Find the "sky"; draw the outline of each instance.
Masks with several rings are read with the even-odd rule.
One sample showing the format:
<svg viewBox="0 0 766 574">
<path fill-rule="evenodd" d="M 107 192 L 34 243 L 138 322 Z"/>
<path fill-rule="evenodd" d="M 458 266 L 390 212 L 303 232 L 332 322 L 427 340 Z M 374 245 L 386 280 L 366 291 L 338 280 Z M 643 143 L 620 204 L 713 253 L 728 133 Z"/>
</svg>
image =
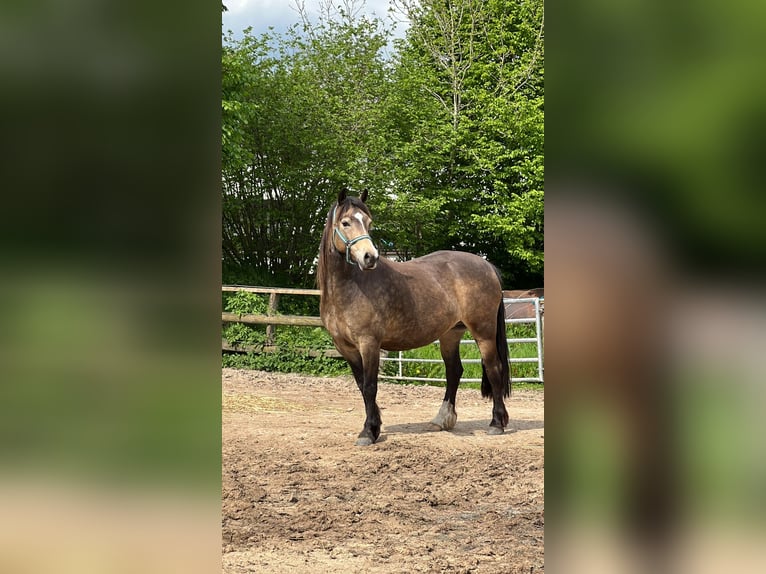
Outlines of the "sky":
<svg viewBox="0 0 766 574">
<path fill-rule="evenodd" d="M 270 26 L 274 27 L 277 32 L 285 31 L 289 26 L 298 22 L 300 18 L 296 8 L 296 0 L 222 0 L 229 10 L 222 14 L 224 31 L 231 30 L 236 38 L 241 38 L 243 29 L 249 26 L 253 26 L 253 32 L 255 36 L 267 31 Z M 362 4 L 361 13 L 370 15 L 374 14 L 388 23 L 388 8 L 391 0 L 359 0 L 357 4 Z M 319 7 L 323 0 L 303 0 L 310 16 L 316 16 L 319 12 Z M 403 24 L 399 24 L 394 35 L 401 38 L 405 31 Z"/>
</svg>

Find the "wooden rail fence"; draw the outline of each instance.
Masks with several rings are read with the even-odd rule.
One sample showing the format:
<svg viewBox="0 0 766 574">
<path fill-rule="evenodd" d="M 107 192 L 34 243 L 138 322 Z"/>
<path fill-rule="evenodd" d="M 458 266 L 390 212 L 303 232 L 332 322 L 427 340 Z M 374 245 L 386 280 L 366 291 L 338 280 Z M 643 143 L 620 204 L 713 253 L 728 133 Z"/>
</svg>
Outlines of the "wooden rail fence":
<svg viewBox="0 0 766 574">
<path fill-rule="evenodd" d="M 273 345 L 274 337 L 274 327 L 278 325 L 317 327 L 322 327 L 323 324 L 320 317 L 312 316 L 288 315 L 277 315 L 280 295 L 295 295 L 320 296 L 320 291 L 316 289 L 257 287 L 234 285 L 224 285 L 221 292 L 235 292 L 242 291 L 269 295 L 269 302 L 266 314 L 241 314 L 222 312 L 222 322 L 229 322 L 262 325 L 266 325 L 266 345 L 261 347 L 243 346 L 232 346 L 226 340 L 222 340 L 222 349 L 230 351 L 247 351 L 256 350 L 260 352 L 275 352 L 279 349 Z M 339 353 L 334 349 L 321 350 L 307 349 L 295 349 L 311 356 L 341 357 Z"/>
<path fill-rule="evenodd" d="M 273 325 L 312 326 L 322 326 L 321 318 L 309 316 L 287 315 L 277 315 L 280 295 L 301 295 L 320 296 L 320 291 L 316 289 L 277 288 L 265 287 L 257 287 L 234 285 L 223 285 L 222 292 L 236 292 L 241 291 L 269 295 L 269 300 L 267 314 L 246 314 L 240 315 L 233 313 L 222 313 L 222 322 L 235 322 L 267 325 L 267 340 L 273 340 Z"/>
<path fill-rule="evenodd" d="M 222 312 L 222 322 L 234 322 L 250 324 L 258 324 L 270 326 L 275 325 L 314 326 L 323 326 L 321 319 L 318 317 L 291 315 L 279 315 L 239 314 Z"/>
<path fill-rule="evenodd" d="M 276 325 L 323 327 L 322 318 L 314 316 L 277 315 L 280 295 L 320 296 L 320 291 L 315 289 L 280 288 L 232 285 L 223 285 L 222 292 L 236 292 L 241 291 L 270 295 L 266 314 L 241 314 L 222 312 L 222 322 L 230 322 L 260 325 L 266 325 L 266 345 L 232 345 L 223 338 L 221 350 L 243 352 L 275 352 L 279 350 L 274 344 L 274 329 Z M 536 338 L 510 339 L 510 343 L 525 342 L 536 342 L 537 354 L 536 358 L 513 358 L 510 362 L 538 362 L 538 377 L 513 379 L 515 381 L 525 380 L 539 382 L 543 381 L 543 289 L 504 291 L 504 300 L 506 307 L 506 323 L 535 323 Z M 336 349 L 294 349 L 294 351 L 311 356 L 341 357 Z M 400 372 L 402 361 L 441 362 L 436 360 L 422 359 L 403 359 L 400 352 L 398 358 L 392 358 L 384 351 L 382 360 L 398 361 Z M 385 378 L 421 380 L 416 377 L 403 377 L 401 372 L 396 376 L 386 376 Z M 465 362 L 477 362 L 467 358 Z M 462 343 L 471 343 L 474 341 L 466 340 Z"/>
</svg>

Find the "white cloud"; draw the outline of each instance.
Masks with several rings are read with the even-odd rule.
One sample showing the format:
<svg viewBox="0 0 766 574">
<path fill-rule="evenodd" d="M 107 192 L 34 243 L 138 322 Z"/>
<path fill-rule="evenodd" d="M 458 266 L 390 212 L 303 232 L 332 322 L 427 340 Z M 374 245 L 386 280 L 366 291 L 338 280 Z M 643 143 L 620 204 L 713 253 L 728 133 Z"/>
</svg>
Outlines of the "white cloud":
<svg viewBox="0 0 766 574">
<path fill-rule="evenodd" d="M 252 26 L 254 35 L 258 35 L 267 31 L 269 27 L 273 27 L 280 32 L 285 31 L 289 26 L 298 22 L 299 17 L 294 0 L 222 0 L 228 9 L 222 16 L 224 31 L 231 30 L 236 38 L 240 38 L 244 29 Z M 307 5 L 312 1 L 308 0 Z"/>
<path fill-rule="evenodd" d="M 222 0 L 227 7 L 229 12 L 233 14 L 250 13 L 262 11 L 277 11 L 282 7 L 287 7 L 295 4 L 292 0 Z"/>
<path fill-rule="evenodd" d="M 243 28 L 252 26 L 254 35 L 257 35 L 267 31 L 269 27 L 273 27 L 279 32 L 286 30 L 289 26 L 300 21 L 300 17 L 297 11 L 295 0 L 222 0 L 228 9 L 223 15 L 223 31 L 232 30 L 237 38 L 241 37 Z M 388 8 L 391 0 L 367 0 L 361 12 L 370 15 L 374 14 L 389 25 L 388 16 Z M 306 9 L 310 17 L 318 14 L 322 0 L 305 0 Z M 397 37 L 403 36 L 405 29 L 403 25 L 399 24 L 395 33 Z"/>
<path fill-rule="evenodd" d="M 244 11 L 247 9 L 249 4 L 252 4 L 251 0 L 226 0 L 224 3 L 228 10 L 227 14 L 235 15 Z"/>
</svg>

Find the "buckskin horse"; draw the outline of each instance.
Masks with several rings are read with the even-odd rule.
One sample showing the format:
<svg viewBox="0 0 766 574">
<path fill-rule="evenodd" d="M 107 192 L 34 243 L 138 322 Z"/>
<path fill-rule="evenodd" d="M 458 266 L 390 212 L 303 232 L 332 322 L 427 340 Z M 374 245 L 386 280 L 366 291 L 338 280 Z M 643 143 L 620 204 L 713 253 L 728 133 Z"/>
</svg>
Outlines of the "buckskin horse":
<svg viewBox="0 0 766 574">
<path fill-rule="evenodd" d="M 438 339 L 446 370 L 447 385 L 442 405 L 432 423 L 443 430 L 453 429 L 457 420 L 455 404 L 457 390 L 463 370 L 459 352 L 460 341 L 467 328 L 477 342 L 482 358 L 481 396 L 493 398 L 492 418 L 487 434 L 502 434 L 509 420 L 504 401 L 511 391 L 504 309 L 499 273 L 493 265 L 477 255 L 455 251 L 439 251 L 405 262 L 396 262 L 381 258 L 369 234 L 373 216 L 366 204 L 367 190 L 358 198 L 348 196 L 345 187 L 339 194 L 337 202 L 328 212 L 320 246 L 317 274 L 320 291 L 320 316 L 340 354 L 347 360 L 365 403 L 366 420 L 355 444 L 365 446 L 373 443 L 380 437 L 381 417 L 376 400 L 380 350 L 399 351 L 425 346 Z"/>
</svg>

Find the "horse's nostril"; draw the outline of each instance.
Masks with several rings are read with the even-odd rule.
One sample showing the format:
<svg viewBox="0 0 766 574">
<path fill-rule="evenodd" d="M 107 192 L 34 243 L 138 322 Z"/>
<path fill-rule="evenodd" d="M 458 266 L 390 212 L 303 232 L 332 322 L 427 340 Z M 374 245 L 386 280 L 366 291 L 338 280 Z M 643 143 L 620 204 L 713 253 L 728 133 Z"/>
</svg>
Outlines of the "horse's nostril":
<svg viewBox="0 0 766 574">
<path fill-rule="evenodd" d="M 365 252 L 363 256 L 363 260 L 362 265 L 364 269 L 371 269 L 375 268 L 378 260 L 377 254 L 369 252 Z"/>
</svg>

